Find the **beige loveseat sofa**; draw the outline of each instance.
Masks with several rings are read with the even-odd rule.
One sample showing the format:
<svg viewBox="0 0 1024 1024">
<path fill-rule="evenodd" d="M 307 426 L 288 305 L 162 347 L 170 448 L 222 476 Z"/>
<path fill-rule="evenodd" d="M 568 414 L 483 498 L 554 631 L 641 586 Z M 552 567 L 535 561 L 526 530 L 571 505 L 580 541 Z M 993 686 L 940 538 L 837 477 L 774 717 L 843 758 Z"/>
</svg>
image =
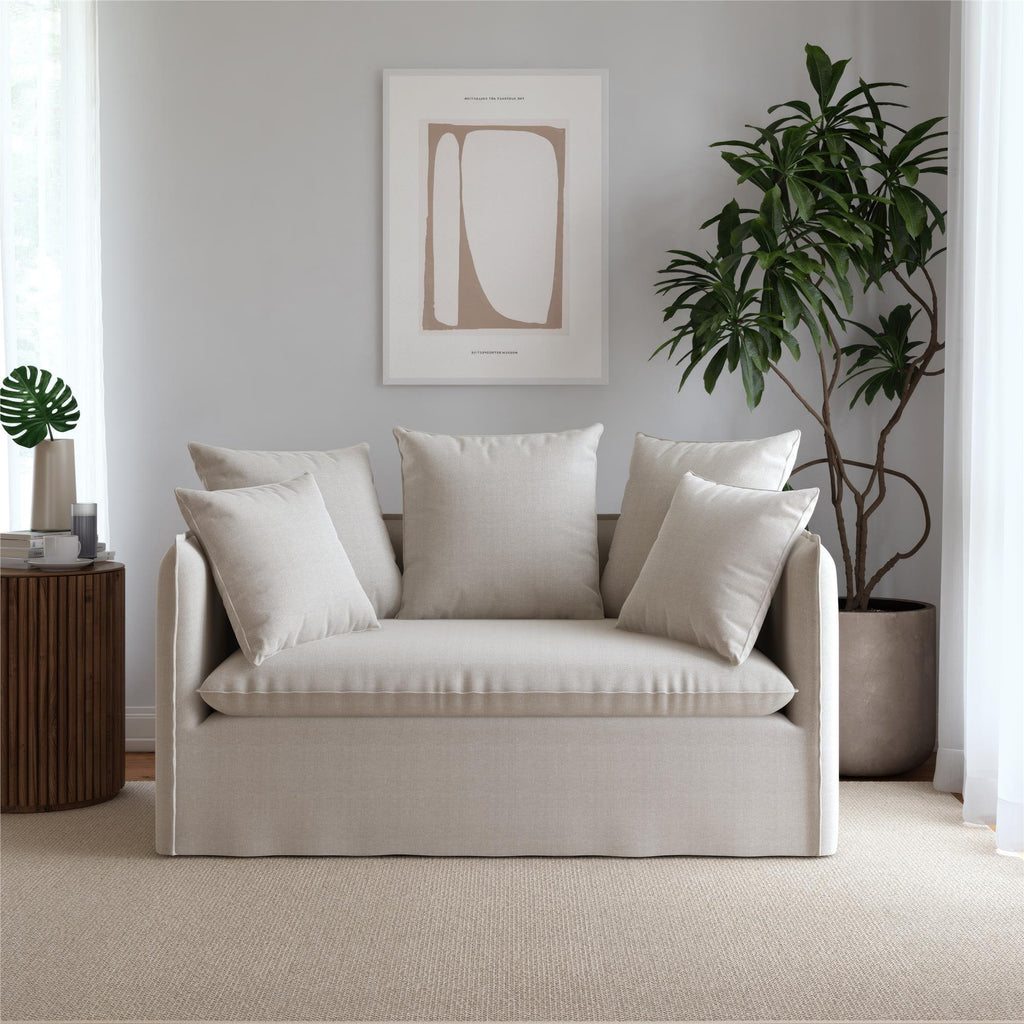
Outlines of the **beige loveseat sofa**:
<svg viewBox="0 0 1024 1024">
<path fill-rule="evenodd" d="M 813 856 L 834 853 L 837 842 L 837 598 L 835 566 L 817 537 L 805 532 L 792 550 L 754 655 L 738 667 L 688 645 L 613 629 L 614 620 L 389 620 L 354 644 L 345 636 L 310 643 L 253 666 L 241 657 L 203 550 L 190 535 L 178 536 L 162 563 L 159 582 L 157 657 L 157 850 L 168 855 L 652 855 Z M 601 516 L 598 526 L 602 565 L 618 517 Z M 401 517 L 389 516 L 387 527 L 401 556 Z"/>
</svg>

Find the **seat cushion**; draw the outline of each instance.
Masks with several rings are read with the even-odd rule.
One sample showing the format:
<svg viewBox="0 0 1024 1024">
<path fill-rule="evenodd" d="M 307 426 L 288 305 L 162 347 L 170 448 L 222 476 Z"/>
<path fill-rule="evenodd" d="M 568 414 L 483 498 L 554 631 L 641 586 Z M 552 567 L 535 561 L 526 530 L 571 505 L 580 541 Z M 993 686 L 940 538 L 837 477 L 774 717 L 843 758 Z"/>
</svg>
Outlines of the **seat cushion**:
<svg viewBox="0 0 1024 1024">
<path fill-rule="evenodd" d="M 781 670 L 757 650 L 740 666 L 731 666 L 715 654 L 673 640 L 617 630 L 613 620 L 405 620 L 381 620 L 379 630 L 326 639 L 283 652 L 256 668 L 235 652 L 210 675 L 199 690 L 204 701 L 220 713 L 245 716 L 703 716 L 726 717 L 767 715 L 786 705 L 796 691 Z"/>
</svg>

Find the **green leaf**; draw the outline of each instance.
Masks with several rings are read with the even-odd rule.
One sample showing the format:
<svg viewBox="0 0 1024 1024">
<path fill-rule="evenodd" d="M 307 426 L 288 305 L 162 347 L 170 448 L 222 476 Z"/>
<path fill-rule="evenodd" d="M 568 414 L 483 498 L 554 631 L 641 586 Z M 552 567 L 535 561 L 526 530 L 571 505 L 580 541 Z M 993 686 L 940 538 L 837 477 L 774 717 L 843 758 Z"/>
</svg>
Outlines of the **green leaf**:
<svg viewBox="0 0 1024 1024">
<path fill-rule="evenodd" d="M 917 184 L 919 179 L 919 171 L 917 167 L 910 165 L 905 165 L 900 169 L 902 175 L 909 185 L 913 186 Z"/>
<path fill-rule="evenodd" d="M 678 365 L 688 358 L 690 361 L 680 379 L 677 390 L 681 391 L 686 382 L 690 376 L 696 369 L 702 357 L 697 349 L 693 348 L 676 362 Z"/>
<path fill-rule="evenodd" d="M 811 192 L 798 178 L 792 177 L 787 180 L 787 187 L 801 217 L 804 221 L 809 221 L 813 215 L 815 202 Z"/>
<path fill-rule="evenodd" d="M 768 353 L 768 346 L 758 331 L 749 329 L 742 332 L 748 356 L 755 367 L 763 374 L 769 372 L 770 368 Z"/>
<path fill-rule="evenodd" d="M 837 276 L 847 276 L 849 271 L 850 261 L 849 252 L 843 245 L 831 242 L 826 244 L 826 248 L 831 257 L 834 262 L 834 268 Z"/>
<path fill-rule="evenodd" d="M 781 334 L 781 339 L 788 349 L 794 360 L 799 361 L 800 357 L 800 349 L 798 339 L 791 333 L 784 330 Z"/>
<path fill-rule="evenodd" d="M 765 218 L 759 215 L 750 221 L 749 226 L 751 235 L 762 249 L 772 251 L 778 248 L 778 240 L 777 235 L 771 228 Z"/>
<path fill-rule="evenodd" d="M 897 186 L 893 190 L 893 198 L 896 206 L 910 236 L 916 238 L 924 228 L 926 219 L 926 212 L 924 204 L 915 192 L 909 189 Z"/>
<path fill-rule="evenodd" d="M 777 291 L 784 318 L 783 322 L 786 329 L 792 331 L 800 320 L 801 308 L 799 299 L 791 283 L 786 278 L 779 276 L 777 280 Z"/>
<path fill-rule="evenodd" d="M 848 220 L 836 215 L 821 215 L 818 220 L 824 227 L 852 245 L 858 246 L 864 244 L 865 237 L 862 231 L 853 225 Z"/>
<path fill-rule="evenodd" d="M 820 181 L 816 183 L 816 188 L 825 196 L 833 200 L 840 209 L 845 213 L 849 211 L 849 203 L 847 197 Z"/>
<path fill-rule="evenodd" d="M 50 436 L 52 431 L 65 432 L 71 430 L 78 422 L 80 415 L 77 402 L 70 388 L 62 379 L 32 365 L 23 365 L 13 370 L 0 386 L 0 422 L 7 433 L 22 447 L 31 448 Z"/>
<path fill-rule="evenodd" d="M 833 63 L 831 67 L 831 73 L 828 94 L 828 100 L 831 100 L 850 60 L 851 59 L 847 58 Z"/>
<path fill-rule="evenodd" d="M 825 297 L 821 291 L 808 279 L 801 276 L 794 276 L 794 283 L 805 298 L 807 303 L 816 314 L 820 315 L 823 301 Z"/>
<path fill-rule="evenodd" d="M 739 204 L 733 199 L 722 210 L 718 223 L 718 254 L 724 254 L 733 250 L 732 233 L 740 224 Z"/>
<path fill-rule="evenodd" d="M 774 113 L 777 109 L 790 108 L 796 110 L 809 119 L 813 116 L 810 106 L 805 101 L 795 100 L 785 102 L 773 105 L 768 108 L 768 113 Z"/>
<path fill-rule="evenodd" d="M 834 165 L 839 164 L 846 152 L 846 141 L 841 133 L 837 131 L 828 131 L 825 136 L 826 145 Z"/>
<path fill-rule="evenodd" d="M 764 380 L 762 372 L 756 368 L 745 349 L 741 349 L 739 360 L 743 384 L 748 408 L 752 411 L 760 403 L 764 388 Z"/>
<path fill-rule="evenodd" d="M 847 277 L 842 273 L 836 273 L 835 280 L 847 314 L 853 313 L 854 297 L 852 288 Z"/>
<path fill-rule="evenodd" d="M 872 87 L 860 79 L 860 86 L 866 101 L 869 106 L 877 130 L 880 134 L 884 128 L 885 122 L 881 113 L 880 108 L 871 91 Z"/>
<path fill-rule="evenodd" d="M 705 369 L 704 376 L 704 386 L 707 393 L 711 394 L 725 366 L 728 355 L 728 345 L 722 345 L 714 354 Z"/>
<path fill-rule="evenodd" d="M 760 216 L 770 228 L 776 236 L 782 228 L 784 217 L 784 211 L 781 200 L 781 189 L 777 185 L 765 192 L 760 208 Z"/>
<path fill-rule="evenodd" d="M 826 107 L 834 92 L 835 87 L 832 82 L 832 61 L 821 47 L 807 43 L 805 49 L 808 75 L 822 109 Z"/>
<path fill-rule="evenodd" d="M 730 338 L 727 346 L 728 352 L 728 361 L 729 371 L 732 372 L 737 368 L 741 353 L 738 338 L 734 336 Z"/>
<path fill-rule="evenodd" d="M 730 152 L 722 152 L 721 157 L 737 174 L 739 183 L 749 180 L 758 187 L 765 190 L 771 187 L 771 181 L 769 175 L 757 164 Z"/>
<path fill-rule="evenodd" d="M 898 164 L 903 162 L 904 158 L 909 155 L 912 150 L 929 136 L 930 129 L 945 119 L 944 117 L 935 117 L 927 120 L 907 130 L 897 144 L 893 146 L 890 155 L 893 162 Z M 946 135 L 946 132 L 936 133 L 932 137 L 940 137 Z"/>
<path fill-rule="evenodd" d="M 787 254 L 786 258 L 789 263 L 803 274 L 807 275 L 816 274 L 824 275 L 825 271 L 825 267 L 820 263 L 812 259 L 802 252 L 794 251 Z"/>
</svg>

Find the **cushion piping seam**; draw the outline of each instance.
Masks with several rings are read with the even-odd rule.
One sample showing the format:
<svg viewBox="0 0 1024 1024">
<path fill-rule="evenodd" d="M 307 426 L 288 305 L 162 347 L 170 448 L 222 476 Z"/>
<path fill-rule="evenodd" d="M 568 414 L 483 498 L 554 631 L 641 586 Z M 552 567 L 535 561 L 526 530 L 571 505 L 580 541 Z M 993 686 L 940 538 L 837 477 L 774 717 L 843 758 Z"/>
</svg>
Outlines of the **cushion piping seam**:
<svg viewBox="0 0 1024 1024">
<path fill-rule="evenodd" d="M 176 797 L 177 777 L 176 750 L 178 707 L 177 694 L 177 652 L 179 640 L 179 622 L 180 580 L 179 573 L 181 536 L 175 540 L 174 587 L 175 594 L 174 607 L 171 684 L 172 716 L 171 714 L 171 856 L 176 855 Z"/>
<path fill-rule="evenodd" d="M 817 640 L 817 727 L 815 740 L 817 748 L 817 789 L 818 817 L 817 824 L 817 847 L 819 856 L 824 855 L 822 850 L 824 806 L 823 752 L 822 733 L 824 725 L 822 713 L 823 703 L 822 694 L 823 672 L 822 640 L 821 589 L 821 543 L 819 538 L 816 545 L 815 570 L 816 595 L 815 608 L 815 621 Z"/>
<path fill-rule="evenodd" d="M 539 695 L 554 695 L 566 697 L 623 696 L 652 697 L 658 696 L 679 697 L 749 696 L 754 697 L 788 695 L 795 695 L 798 691 L 795 687 L 791 691 L 769 690 L 756 692 L 746 691 L 717 691 L 711 692 L 689 691 L 674 693 L 663 691 L 640 691 L 612 690 L 577 692 L 558 690 L 506 691 L 496 693 L 485 691 L 439 691 L 393 690 L 377 692 L 358 690 L 250 691 L 213 690 L 201 687 L 199 693 L 239 697 L 295 697 L 312 694 L 359 695 L 377 697 L 405 695 L 458 697 L 463 696 L 523 697 Z"/>
</svg>

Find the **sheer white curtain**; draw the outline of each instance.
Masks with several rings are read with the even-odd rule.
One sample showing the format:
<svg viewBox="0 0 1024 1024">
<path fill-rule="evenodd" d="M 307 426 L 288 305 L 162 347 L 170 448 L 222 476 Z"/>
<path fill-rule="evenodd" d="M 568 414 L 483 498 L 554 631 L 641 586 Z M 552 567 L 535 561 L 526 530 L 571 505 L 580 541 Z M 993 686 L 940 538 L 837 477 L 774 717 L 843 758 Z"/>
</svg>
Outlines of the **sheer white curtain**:
<svg viewBox="0 0 1024 1024">
<path fill-rule="evenodd" d="M 954 11 L 954 47 L 958 32 L 960 95 L 959 118 L 954 123 L 947 323 L 945 453 L 940 668 L 940 751 L 935 782 L 938 789 L 964 791 L 964 821 L 995 826 L 997 847 L 1004 852 L 1024 851 L 1024 450 L 1024 4 L 1019 0 L 970 0 Z"/>
<path fill-rule="evenodd" d="M 0 79 L 2 111 L 0 249 L 5 372 L 24 363 L 39 365 L 66 379 L 78 401 L 82 417 L 70 436 L 75 442 L 78 500 L 99 503 L 101 538 L 109 539 L 108 523 L 100 270 L 100 196 L 97 17 L 95 0 L 5 2 L 0 3 Z M 0 466 L 0 518 L 5 529 L 29 527 L 33 454 L 2 436 L 4 466 Z"/>
</svg>

